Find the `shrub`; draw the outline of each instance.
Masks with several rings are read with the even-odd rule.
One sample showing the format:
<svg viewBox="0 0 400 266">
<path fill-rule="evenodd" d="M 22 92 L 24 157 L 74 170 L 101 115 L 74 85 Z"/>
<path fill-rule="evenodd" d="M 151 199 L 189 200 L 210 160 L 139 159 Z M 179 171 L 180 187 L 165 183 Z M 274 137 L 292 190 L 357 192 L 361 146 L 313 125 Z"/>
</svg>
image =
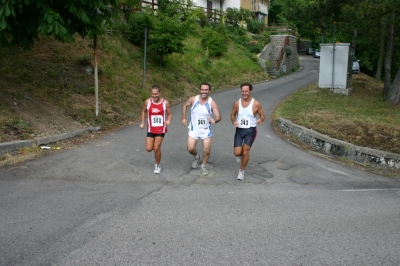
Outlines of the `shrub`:
<svg viewBox="0 0 400 266">
<path fill-rule="evenodd" d="M 255 41 L 248 43 L 248 45 L 246 45 L 246 47 L 252 54 L 256 54 L 260 53 L 264 46 L 263 43 Z"/>
<path fill-rule="evenodd" d="M 208 20 L 206 14 L 203 9 L 204 8 L 199 7 L 193 10 L 194 14 L 197 18 L 201 27 L 204 28 L 208 25 Z"/>
<path fill-rule="evenodd" d="M 209 56 L 211 57 L 215 56 L 219 56 L 226 52 L 228 48 L 228 44 L 226 36 L 217 31 L 210 28 L 208 28 L 203 35 L 201 41 L 201 43 L 204 49 L 208 50 Z"/>
<path fill-rule="evenodd" d="M 144 42 L 144 36 L 145 28 L 151 29 L 154 28 L 154 23 L 153 19 L 149 13 L 145 12 L 146 13 L 133 13 L 129 18 L 130 32 L 129 30 L 128 36 L 128 40 L 132 42 L 133 44 L 138 45 L 142 45 Z"/>
<path fill-rule="evenodd" d="M 252 19 L 247 21 L 247 30 L 252 33 L 257 34 L 263 32 L 266 27 L 265 22 L 263 21 L 259 21 L 255 19 Z"/>
</svg>

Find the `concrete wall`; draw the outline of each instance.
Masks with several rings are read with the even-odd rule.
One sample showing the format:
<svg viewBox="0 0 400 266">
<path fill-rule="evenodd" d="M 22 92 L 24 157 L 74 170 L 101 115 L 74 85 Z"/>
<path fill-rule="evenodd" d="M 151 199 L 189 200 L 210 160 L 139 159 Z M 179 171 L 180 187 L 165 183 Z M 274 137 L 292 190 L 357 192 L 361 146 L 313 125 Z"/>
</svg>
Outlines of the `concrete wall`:
<svg viewBox="0 0 400 266">
<path fill-rule="evenodd" d="M 297 67 L 299 63 L 298 62 L 297 42 L 297 38 L 293 36 L 289 36 L 289 44 L 288 48 L 291 50 L 291 55 L 287 55 L 285 60 L 286 70 L 288 72 Z"/>
</svg>

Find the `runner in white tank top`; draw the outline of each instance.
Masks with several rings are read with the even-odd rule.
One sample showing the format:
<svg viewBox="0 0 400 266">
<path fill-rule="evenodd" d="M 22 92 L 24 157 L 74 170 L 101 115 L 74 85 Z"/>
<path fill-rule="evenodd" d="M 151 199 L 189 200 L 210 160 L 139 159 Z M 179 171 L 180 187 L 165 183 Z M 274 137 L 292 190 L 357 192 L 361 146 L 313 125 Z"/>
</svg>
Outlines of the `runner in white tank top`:
<svg viewBox="0 0 400 266">
<path fill-rule="evenodd" d="M 189 125 L 188 140 L 187 148 L 189 153 L 194 156 L 192 163 L 192 168 L 197 168 L 200 160 L 200 157 L 196 149 L 197 142 L 201 138 L 203 146 L 203 158 L 200 170 L 202 175 L 207 175 L 208 171 L 206 167 L 210 154 L 212 138 L 212 124 L 217 123 L 222 119 L 216 103 L 209 95 L 211 88 L 210 84 L 206 83 L 202 83 L 200 86 L 200 94 L 189 98 L 183 105 L 182 110 L 182 125 L 187 126 L 186 115 L 187 107 L 191 107 L 191 117 Z"/>
<path fill-rule="evenodd" d="M 241 165 L 237 178 L 239 180 L 244 180 L 244 171 L 249 160 L 249 155 L 251 147 L 257 135 L 256 125 L 262 123 L 265 119 L 265 115 L 260 102 L 251 97 L 251 93 L 253 88 L 250 83 L 245 83 L 241 85 L 241 91 L 242 97 L 234 103 L 231 114 L 231 119 L 232 123 L 236 129 L 234 140 L 234 153 L 240 161 Z M 257 119 L 257 114 L 260 117 Z"/>
<path fill-rule="evenodd" d="M 200 97 L 201 96 L 197 95 L 194 100 L 194 104 L 191 109 L 191 119 L 188 127 L 189 129 L 189 135 L 196 139 L 200 138 L 204 139 L 212 136 L 212 131 L 210 119 L 211 115 L 211 110 L 212 98 L 208 96 L 208 101 L 204 104 L 200 104 Z"/>
<path fill-rule="evenodd" d="M 254 99 L 251 99 L 251 101 L 249 105 L 245 108 L 242 105 L 242 99 L 239 99 L 239 109 L 237 117 L 237 120 L 239 123 L 237 127 L 240 128 L 245 128 L 256 127 L 256 118 L 253 113 L 253 107 Z"/>
</svg>

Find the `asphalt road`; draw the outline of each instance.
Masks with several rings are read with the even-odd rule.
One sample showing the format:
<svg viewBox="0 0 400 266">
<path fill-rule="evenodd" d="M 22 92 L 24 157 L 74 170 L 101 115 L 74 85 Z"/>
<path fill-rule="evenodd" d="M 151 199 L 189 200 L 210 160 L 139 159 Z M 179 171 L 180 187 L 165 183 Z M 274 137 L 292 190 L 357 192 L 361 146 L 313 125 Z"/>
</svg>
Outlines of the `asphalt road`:
<svg viewBox="0 0 400 266">
<path fill-rule="evenodd" d="M 17 168 L 0 167 L 0 265 L 400 265 L 400 181 L 350 168 L 308 153 L 277 137 L 271 127 L 269 115 L 277 103 L 296 90 L 318 79 L 318 59 L 302 57 L 300 71 L 278 79 L 255 85 L 253 96 L 261 102 L 267 115 L 266 121 L 258 127 L 258 135 L 251 152 L 244 181 L 236 181 L 239 166 L 233 154 L 233 129 L 229 117 L 233 102 L 240 97 L 239 87 L 212 94 L 222 112 L 222 121 L 214 126 L 214 136 L 209 166 L 210 176 L 201 176 L 198 170 L 191 170 L 191 156 L 186 152 L 187 129 L 180 124 L 181 104 L 172 108 L 174 118 L 163 143 L 162 174 L 153 175 L 154 163 L 153 154 L 144 150 L 145 132 L 136 124 L 71 150 L 51 154 Z"/>
</svg>

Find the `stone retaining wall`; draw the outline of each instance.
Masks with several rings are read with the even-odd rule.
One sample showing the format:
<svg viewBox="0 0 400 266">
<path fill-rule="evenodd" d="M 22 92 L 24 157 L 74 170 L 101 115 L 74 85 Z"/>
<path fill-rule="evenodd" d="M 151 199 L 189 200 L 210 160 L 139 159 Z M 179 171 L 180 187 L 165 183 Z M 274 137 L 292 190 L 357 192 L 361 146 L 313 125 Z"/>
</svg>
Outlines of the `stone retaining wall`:
<svg viewBox="0 0 400 266">
<path fill-rule="evenodd" d="M 289 120 L 278 118 L 278 127 L 284 132 L 296 137 L 298 140 L 311 146 L 315 149 L 326 154 L 349 158 L 352 162 L 355 162 L 377 168 L 383 168 L 400 169 L 400 154 L 397 154 L 359 146 L 349 143 L 331 138 L 327 136 L 293 123 Z"/>
</svg>

